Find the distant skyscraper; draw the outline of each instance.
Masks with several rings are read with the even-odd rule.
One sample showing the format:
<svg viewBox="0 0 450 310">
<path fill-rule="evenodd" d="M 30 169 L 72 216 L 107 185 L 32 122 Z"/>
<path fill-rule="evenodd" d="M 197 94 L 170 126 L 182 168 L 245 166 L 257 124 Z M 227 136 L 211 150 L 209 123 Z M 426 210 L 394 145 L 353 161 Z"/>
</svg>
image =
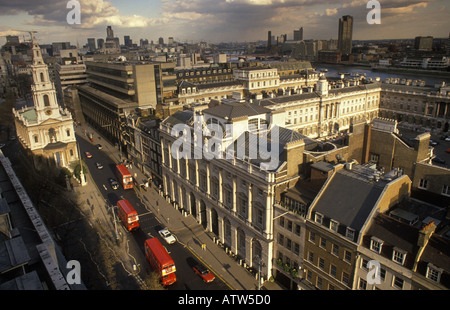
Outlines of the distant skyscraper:
<svg viewBox="0 0 450 310">
<path fill-rule="evenodd" d="M 114 33 L 112 29 L 112 26 L 107 26 L 107 39 L 113 39 L 114 37 Z"/>
<path fill-rule="evenodd" d="M 352 39 L 353 21 L 353 17 L 348 15 L 344 16 L 339 19 L 338 42 L 338 48 L 344 56 L 346 54 L 351 54 L 352 50 Z"/>
<path fill-rule="evenodd" d="M 124 36 L 124 45 L 128 47 L 132 47 L 132 38 L 131 40 L 130 36 L 126 35 L 128 36 Z"/>
<path fill-rule="evenodd" d="M 104 39 L 100 38 L 98 39 L 97 40 L 97 45 L 98 49 L 103 49 L 104 47 L 104 41 L 105 43 Z"/>
<path fill-rule="evenodd" d="M 293 40 L 295 41 L 299 41 L 303 40 L 303 27 L 302 27 L 298 30 L 294 30 L 294 36 Z"/>
<path fill-rule="evenodd" d="M 94 51 L 96 49 L 95 38 L 89 38 L 87 39 L 87 43 L 89 50 L 90 51 Z"/>
<path fill-rule="evenodd" d="M 419 37 L 415 37 L 415 49 L 421 51 L 431 51 L 432 49 L 433 41 L 433 37 L 431 36 L 424 37 L 422 36 L 417 36 Z"/>
<path fill-rule="evenodd" d="M 268 39 L 267 48 L 270 49 L 272 45 L 272 38 L 271 31 L 268 31 Z"/>
</svg>

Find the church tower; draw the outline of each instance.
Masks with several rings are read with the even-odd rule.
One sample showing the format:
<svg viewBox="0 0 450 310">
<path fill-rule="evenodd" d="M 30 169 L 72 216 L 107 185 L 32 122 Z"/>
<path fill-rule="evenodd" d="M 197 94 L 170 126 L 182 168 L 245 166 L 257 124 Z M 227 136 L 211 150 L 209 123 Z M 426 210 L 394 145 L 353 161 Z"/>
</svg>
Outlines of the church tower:
<svg viewBox="0 0 450 310">
<path fill-rule="evenodd" d="M 44 63 L 39 45 L 36 40 L 34 35 L 32 35 L 32 45 L 33 61 L 31 66 L 33 82 L 32 86 L 33 100 L 35 107 L 38 121 L 44 121 L 50 118 L 60 117 L 60 108 L 57 102 L 56 92 L 54 84 L 50 79 L 50 76 L 48 70 L 48 66 Z"/>
</svg>

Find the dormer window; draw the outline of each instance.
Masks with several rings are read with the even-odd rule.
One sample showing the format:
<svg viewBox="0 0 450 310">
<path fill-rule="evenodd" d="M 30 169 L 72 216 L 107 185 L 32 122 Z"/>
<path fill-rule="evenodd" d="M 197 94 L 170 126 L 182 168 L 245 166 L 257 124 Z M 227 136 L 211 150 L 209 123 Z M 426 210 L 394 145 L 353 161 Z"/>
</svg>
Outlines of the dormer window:
<svg viewBox="0 0 450 310">
<path fill-rule="evenodd" d="M 383 244 L 383 241 L 375 237 L 373 237 L 371 238 L 370 249 L 373 251 L 379 254 L 381 252 L 381 248 Z"/>
<path fill-rule="evenodd" d="M 442 273 L 443 270 L 442 269 L 437 267 L 430 263 L 429 263 L 427 267 L 426 277 L 431 280 L 437 283 L 441 282 L 440 281 L 440 277 Z"/>
<path fill-rule="evenodd" d="M 317 212 L 315 214 L 315 222 L 321 224 L 322 224 L 323 220 L 323 215 Z"/>
<path fill-rule="evenodd" d="M 334 220 L 330 220 L 330 227 L 329 227 L 332 231 L 337 232 L 338 230 L 339 223 L 338 222 Z"/>
<path fill-rule="evenodd" d="M 406 257 L 406 252 L 400 249 L 396 248 L 394 248 L 392 258 L 393 261 L 401 265 L 403 265 Z"/>
<path fill-rule="evenodd" d="M 346 228 L 346 233 L 345 237 L 351 240 L 352 241 L 354 241 L 355 235 L 355 230 L 349 227 Z"/>
</svg>

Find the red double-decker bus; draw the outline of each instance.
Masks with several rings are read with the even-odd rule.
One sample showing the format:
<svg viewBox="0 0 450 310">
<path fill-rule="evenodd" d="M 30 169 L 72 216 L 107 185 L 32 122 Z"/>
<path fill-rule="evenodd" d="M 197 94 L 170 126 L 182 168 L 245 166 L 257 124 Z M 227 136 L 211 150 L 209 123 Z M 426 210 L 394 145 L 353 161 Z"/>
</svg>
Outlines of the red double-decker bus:
<svg viewBox="0 0 450 310">
<path fill-rule="evenodd" d="M 125 166 L 125 165 L 120 164 L 122 165 L 116 165 L 116 172 L 118 180 L 122 185 L 124 189 L 132 189 L 133 187 L 133 178 L 131 174 Z"/>
<path fill-rule="evenodd" d="M 139 227 L 139 219 L 137 211 L 135 210 L 128 200 L 124 199 L 117 201 L 118 212 L 117 213 L 123 224 L 127 229 L 129 231 L 137 230 Z"/>
<path fill-rule="evenodd" d="M 146 240 L 144 245 L 146 258 L 154 270 L 159 274 L 162 284 L 166 286 L 172 284 L 176 282 L 176 277 L 175 273 L 176 269 L 175 264 L 173 260 L 167 251 L 160 242 L 157 238 L 151 238 Z"/>
</svg>

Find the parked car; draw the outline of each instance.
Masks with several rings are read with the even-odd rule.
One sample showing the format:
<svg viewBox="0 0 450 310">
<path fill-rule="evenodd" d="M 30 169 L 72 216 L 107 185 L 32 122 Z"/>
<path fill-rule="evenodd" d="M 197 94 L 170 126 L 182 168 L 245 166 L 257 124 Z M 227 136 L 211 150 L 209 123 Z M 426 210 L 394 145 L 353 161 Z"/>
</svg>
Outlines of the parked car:
<svg viewBox="0 0 450 310">
<path fill-rule="evenodd" d="M 88 158 L 92 158 L 92 154 L 89 152 L 85 152 L 85 156 Z"/>
<path fill-rule="evenodd" d="M 103 165 L 101 163 L 98 162 L 96 163 L 97 169 L 103 169 Z"/>
<path fill-rule="evenodd" d="M 159 235 L 169 244 L 172 244 L 176 242 L 176 238 L 171 234 L 169 230 L 165 229 L 161 229 L 163 230 L 158 231 Z"/>
<path fill-rule="evenodd" d="M 119 188 L 119 184 L 115 179 L 111 178 L 109 178 L 109 182 L 111 186 L 114 190 L 117 190 Z"/>
<path fill-rule="evenodd" d="M 444 152 L 449 153 L 450 153 L 450 148 L 449 148 Z"/>
<path fill-rule="evenodd" d="M 439 143 L 433 140 L 430 140 L 429 143 L 430 146 L 437 146 Z"/>
<path fill-rule="evenodd" d="M 432 162 L 441 164 L 445 164 L 446 162 L 446 161 L 438 157 L 436 157 L 432 159 Z"/>
<path fill-rule="evenodd" d="M 100 144 L 98 144 L 96 145 L 97 149 L 102 150 L 102 145 Z"/>
<path fill-rule="evenodd" d="M 193 267 L 194 272 L 200 276 L 204 282 L 208 283 L 212 282 L 215 278 L 215 277 L 207 268 L 200 264 L 198 264 Z"/>
<path fill-rule="evenodd" d="M 445 137 L 445 141 L 450 141 L 450 137 L 447 137 L 446 139 Z"/>
</svg>

